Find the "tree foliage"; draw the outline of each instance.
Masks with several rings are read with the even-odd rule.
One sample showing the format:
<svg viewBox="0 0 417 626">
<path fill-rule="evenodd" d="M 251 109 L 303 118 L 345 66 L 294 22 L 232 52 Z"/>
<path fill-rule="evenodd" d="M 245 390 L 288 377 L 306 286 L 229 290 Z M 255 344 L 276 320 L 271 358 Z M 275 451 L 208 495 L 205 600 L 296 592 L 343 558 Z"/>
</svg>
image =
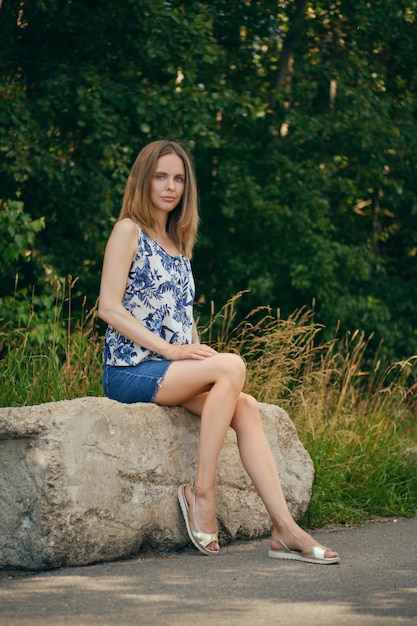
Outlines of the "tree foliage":
<svg viewBox="0 0 417 626">
<path fill-rule="evenodd" d="M 331 1 L 241 0 L 182 1 L 140 0 L 97 2 L 90 0 L 2 0 L 0 11 L 1 52 L 0 115 L 0 225 L 3 241 L 18 222 L 20 236 L 0 251 L 2 303 L 14 292 L 16 273 L 22 288 L 36 285 L 36 290 L 47 293 L 62 276 L 78 276 L 78 292 L 93 302 L 97 296 L 103 247 L 119 211 L 125 179 L 138 150 L 148 141 L 162 137 L 183 141 L 194 153 L 201 198 L 201 230 L 194 261 L 201 314 L 205 314 L 212 299 L 219 305 L 241 290 L 250 290 L 242 300 L 246 309 L 265 304 L 280 308 L 284 315 L 314 302 L 317 318 L 332 331 L 339 320 L 342 329 L 360 328 L 375 335 L 395 358 L 417 352 L 417 190 L 414 171 L 417 153 L 416 0 L 341 0 Z M 16 221 L 16 206 L 24 217 Z"/>
</svg>

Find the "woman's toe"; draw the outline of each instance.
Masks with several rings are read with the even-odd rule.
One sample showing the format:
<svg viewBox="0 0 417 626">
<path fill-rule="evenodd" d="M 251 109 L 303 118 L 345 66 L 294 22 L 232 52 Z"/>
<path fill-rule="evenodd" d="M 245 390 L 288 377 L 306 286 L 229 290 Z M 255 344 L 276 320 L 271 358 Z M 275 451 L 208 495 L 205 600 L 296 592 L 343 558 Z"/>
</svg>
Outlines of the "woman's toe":
<svg viewBox="0 0 417 626">
<path fill-rule="evenodd" d="M 324 558 L 336 558 L 339 556 L 338 553 L 331 549 L 327 549 L 324 554 Z"/>
</svg>

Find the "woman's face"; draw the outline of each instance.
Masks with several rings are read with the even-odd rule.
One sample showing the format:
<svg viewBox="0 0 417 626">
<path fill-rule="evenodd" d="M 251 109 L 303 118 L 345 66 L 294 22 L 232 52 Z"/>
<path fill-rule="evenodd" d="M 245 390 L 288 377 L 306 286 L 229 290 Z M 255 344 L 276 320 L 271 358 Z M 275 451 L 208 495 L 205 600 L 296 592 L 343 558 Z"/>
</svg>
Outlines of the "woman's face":
<svg viewBox="0 0 417 626">
<path fill-rule="evenodd" d="M 158 159 L 151 183 L 150 196 L 154 209 L 167 213 L 171 212 L 179 203 L 184 193 L 185 179 L 185 171 L 182 159 L 177 154 L 167 154 Z"/>
</svg>

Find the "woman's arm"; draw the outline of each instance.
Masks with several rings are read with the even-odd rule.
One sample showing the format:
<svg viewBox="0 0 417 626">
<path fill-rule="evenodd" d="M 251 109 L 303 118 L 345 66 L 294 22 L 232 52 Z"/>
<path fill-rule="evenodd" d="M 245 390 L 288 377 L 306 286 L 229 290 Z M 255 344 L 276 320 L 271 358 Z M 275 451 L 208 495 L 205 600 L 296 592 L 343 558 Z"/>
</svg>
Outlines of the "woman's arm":
<svg viewBox="0 0 417 626">
<path fill-rule="evenodd" d="M 129 219 L 123 219 L 115 224 L 107 244 L 104 257 L 99 298 L 98 314 L 100 318 L 120 332 L 123 336 L 146 349 L 160 355 L 164 358 L 171 360 L 192 359 L 203 359 L 216 353 L 213 349 L 200 344 L 172 345 L 146 328 L 123 307 L 122 302 L 125 291 L 129 270 L 137 248 L 137 226 Z"/>
<path fill-rule="evenodd" d="M 201 343 L 200 342 L 200 340 L 198 332 L 196 323 L 194 317 L 192 320 L 192 343 L 197 344 Z"/>
</svg>

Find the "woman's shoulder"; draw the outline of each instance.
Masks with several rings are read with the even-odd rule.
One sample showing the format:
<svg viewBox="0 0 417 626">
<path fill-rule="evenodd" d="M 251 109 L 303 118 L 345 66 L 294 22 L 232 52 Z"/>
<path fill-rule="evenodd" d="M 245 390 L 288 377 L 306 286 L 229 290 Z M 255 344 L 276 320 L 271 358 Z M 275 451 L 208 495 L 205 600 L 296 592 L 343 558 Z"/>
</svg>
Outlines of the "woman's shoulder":
<svg viewBox="0 0 417 626">
<path fill-rule="evenodd" d="M 124 218 L 117 221 L 114 226 L 113 230 L 126 235 L 131 235 L 135 234 L 136 235 L 141 232 L 140 228 L 132 219 L 128 218 Z"/>
<path fill-rule="evenodd" d="M 134 222 L 128 218 L 124 219 L 118 220 L 113 227 L 108 244 L 108 248 L 111 250 L 122 250 L 128 254 L 133 253 L 137 249 L 140 229 L 139 231 L 137 226 Z"/>
</svg>

